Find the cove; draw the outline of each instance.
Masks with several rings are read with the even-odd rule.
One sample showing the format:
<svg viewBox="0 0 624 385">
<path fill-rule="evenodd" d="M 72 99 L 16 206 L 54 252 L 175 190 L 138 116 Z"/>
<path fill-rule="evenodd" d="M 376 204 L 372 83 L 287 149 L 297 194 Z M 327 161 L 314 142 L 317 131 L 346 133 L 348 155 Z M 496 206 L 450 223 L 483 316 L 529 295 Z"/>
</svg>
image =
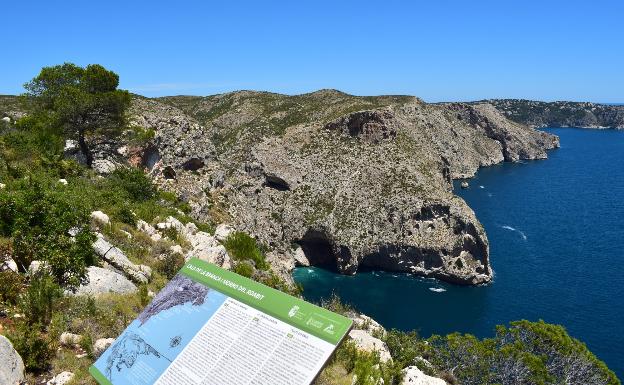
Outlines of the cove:
<svg viewBox="0 0 624 385">
<path fill-rule="evenodd" d="M 624 377 L 624 360 L 620 351 L 624 343 L 624 275 L 621 270 L 624 263 L 624 131 L 565 128 L 544 129 L 561 137 L 561 149 L 550 151 L 548 160 L 501 164 L 481 169 L 470 182 L 470 188 L 462 190 L 456 180 L 455 191 L 468 202 L 485 228 L 490 242 L 491 261 L 495 274 L 493 284 L 477 287 L 464 287 L 402 274 L 374 271 L 360 271 L 354 276 L 344 276 L 318 268 L 298 268 L 293 272 L 294 279 L 303 286 L 305 299 L 317 302 L 335 293 L 358 310 L 373 317 L 387 328 L 418 330 L 423 337 L 454 332 L 470 333 L 482 337 L 492 337 L 495 325 L 521 319 L 538 320 L 564 325 L 571 335 L 581 340 L 620 377 Z"/>
</svg>

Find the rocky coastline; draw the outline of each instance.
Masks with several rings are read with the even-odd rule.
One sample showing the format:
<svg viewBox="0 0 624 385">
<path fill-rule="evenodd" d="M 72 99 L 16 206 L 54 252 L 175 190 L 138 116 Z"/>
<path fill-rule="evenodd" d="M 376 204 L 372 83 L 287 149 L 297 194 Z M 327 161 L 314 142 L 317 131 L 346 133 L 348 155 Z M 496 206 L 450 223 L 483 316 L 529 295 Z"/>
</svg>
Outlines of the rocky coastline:
<svg viewBox="0 0 624 385">
<path fill-rule="evenodd" d="M 180 96 L 151 99 L 135 96 L 132 103 L 129 128 L 116 138 L 90 137 L 95 171 L 105 174 L 124 164 L 143 166 L 163 189 L 174 192 L 189 204 L 196 219 L 214 224 L 227 223 L 252 235 L 267 248 L 267 257 L 282 278 L 291 282 L 290 272 L 297 265 L 322 266 L 344 274 L 354 274 L 362 267 L 409 273 L 466 285 L 485 284 L 492 280 L 488 241 L 484 229 L 469 206 L 453 192 L 452 180 L 472 177 L 479 168 L 503 162 L 547 158 L 547 151 L 560 145 L 557 137 L 509 120 L 492 105 L 459 103 L 429 104 L 410 96 L 357 97 L 332 90 L 322 90 L 308 94 L 291 96 L 261 92 L 243 91 L 205 97 Z M 67 142 L 65 154 L 80 161 L 80 152 L 75 143 Z"/>
<path fill-rule="evenodd" d="M 504 115 L 511 120 L 534 128 L 553 127 L 570 127 L 600 129 L 624 129 L 624 105 L 614 105 L 584 102 L 568 102 L 564 101 L 546 102 L 517 99 L 491 99 L 475 103 L 487 103 L 493 105 Z"/>
</svg>

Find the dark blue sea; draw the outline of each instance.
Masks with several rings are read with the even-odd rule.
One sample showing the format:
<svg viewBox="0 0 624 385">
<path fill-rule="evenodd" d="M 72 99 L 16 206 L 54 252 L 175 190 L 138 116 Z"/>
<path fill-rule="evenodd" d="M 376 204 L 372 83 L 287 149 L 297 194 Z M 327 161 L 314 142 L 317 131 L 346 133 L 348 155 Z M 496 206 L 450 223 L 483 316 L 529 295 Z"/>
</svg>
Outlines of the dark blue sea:
<svg viewBox="0 0 624 385">
<path fill-rule="evenodd" d="M 550 151 L 548 160 L 508 163 L 481 169 L 465 191 L 456 186 L 456 192 L 467 201 L 485 227 L 491 246 L 491 260 L 495 274 L 494 283 L 480 287 L 464 287 L 405 275 L 380 272 L 363 272 L 353 276 L 342 276 L 317 268 L 299 268 L 294 273 L 295 280 L 303 285 L 306 299 L 314 301 L 329 297 L 333 291 L 348 303 L 382 323 L 385 327 L 419 331 L 422 336 L 460 331 L 487 338 L 493 336 L 495 325 L 521 319 L 538 320 L 564 325 L 572 336 L 581 340 L 620 377 L 624 375 L 624 131 L 562 128 L 545 129 L 561 137 L 561 149 Z"/>
</svg>

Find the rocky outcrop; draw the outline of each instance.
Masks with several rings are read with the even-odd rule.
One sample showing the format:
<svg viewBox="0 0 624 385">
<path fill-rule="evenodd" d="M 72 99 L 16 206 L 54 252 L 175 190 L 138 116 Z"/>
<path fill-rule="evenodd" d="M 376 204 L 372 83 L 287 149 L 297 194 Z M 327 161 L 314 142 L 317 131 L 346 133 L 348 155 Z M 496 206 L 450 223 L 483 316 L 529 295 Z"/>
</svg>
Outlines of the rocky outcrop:
<svg viewBox="0 0 624 385">
<path fill-rule="evenodd" d="M 24 364 L 22 359 L 8 339 L 0 334 L 0 384 L 13 385 L 20 385 L 24 380 Z"/>
<path fill-rule="evenodd" d="M 446 385 L 447 383 L 442 379 L 426 375 L 418 367 L 414 366 L 410 366 L 402 370 L 403 377 L 404 375 L 401 385 Z"/>
<path fill-rule="evenodd" d="M 97 238 L 93 245 L 94 252 L 105 261 L 110 264 L 115 268 L 120 270 L 132 281 L 139 284 L 147 283 L 151 277 L 151 268 L 144 265 L 137 265 L 131 262 L 125 254 L 119 249 L 106 240 L 103 235 L 98 233 Z"/>
<path fill-rule="evenodd" d="M 278 94 L 243 92 L 206 97 L 175 97 L 158 100 L 136 98 L 132 110 L 134 124 L 155 133 L 147 147 L 158 157 L 149 167 L 156 181 L 188 201 L 194 216 L 201 221 L 228 222 L 238 229 L 252 234 L 271 251 L 268 257 L 278 261 L 286 273 L 297 263 L 324 266 L 346 274 L 354 274 L 362 266 L 438 278 L 462 284 L 488 283 L 492 278 L 487 237 L 476 217 L 463 200 L 453 194 L 452 179 L 472 177 L 479 168 L 505 161 L 546 158 L 546 150 L 558 147 L 558 137 L 509 121 L 492 106 L 453 103 L 432 105 L 412 97 L 378 97 L 360 98 L 329 90 L 314 93 L 290 97 Z M 202 254 L 208 260 L 226 263 L 226 255 L 214 237 L 200 233 L 189 238 L 194 253 Z"/>
<path fill-rule="evenodd" d="M 137 287 L 129 280 L 124 276 L 114 271 L 108 269 L 92 266 L 87 268 L 88 283 L 80 286 L 74 294 L 77 295 L 88 295 L 95 296 L 108 293 L 128 294 L 137 292 Z"/>
<path fill-rule="evenodd" d="M 74 373 L 68 371 L 64 371 L 55 376 L 45 384 L 48 385 L 64 385 L 70 382 L 74 377 Z"/>
<path fill-rule="evenodd" d="M 492 99 L 485 102 L 494 106 L 508 118 L 516 122 L 534 127 L 568 127 L 601 128 L 624 129 L 624 105 L 609 105 L 585 102 L 567 102 L 563 101 L 553 102 L 545 102 L 515 99 Z"/>
<path fill-rule="evenodd" d="M 355 344 L 358 349 L 369 352 L 376 352 L 379 356 L 380 362 L 387 362 L 392 360 L 389 350 L 386 344 L 378 338 L 374 337 L 366 331 L 362 330 L 352 330 L 348 333 L 350 338 Z"/>
</svg>

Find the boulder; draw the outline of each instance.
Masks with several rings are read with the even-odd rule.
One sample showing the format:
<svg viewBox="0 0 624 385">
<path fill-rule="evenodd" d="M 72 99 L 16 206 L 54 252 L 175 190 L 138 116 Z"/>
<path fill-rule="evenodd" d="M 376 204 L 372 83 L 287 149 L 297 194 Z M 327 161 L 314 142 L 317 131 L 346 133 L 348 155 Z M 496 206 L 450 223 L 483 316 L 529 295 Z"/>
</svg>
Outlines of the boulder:
<svg viewBox="0 0 624 385">
<path fill-rule="evenodd" d="M 385 335 L 386 331 L 384 327 L 380 325 L 377 321 L 363 314 L 358 314 L 357 316 L 351 317 L 353 324 L 353 328 L 366 331 L 369 333 L 379 333 Z"/>
<path fill-rule="evenodd" d="M 147 283 L 151 276 L 151 268 L 144 265 L 136 265 L 130 261 L 122 251 L 104 239 L 103 235 L 98 233 L 98 239 L 93 243 L 93 248 L 97 255 L 99 256 L 114 267 L 120 270 L 133 281 L 137 283 Z"/>
<path fill-rule="evenodd" d="M 182 232 L 185 227 L 178 219 L 172 216 L 170 216 L 166 218 L 165 222 L 159 223 L 156 225 L 156 229 L 163 230 L 171 228 L 175 228 L 178 232 Z"/>
<path fill-rule="evenodd" d="M 209 246 L 204 247 L 201 245 L 194 249 L 187 255 L 187 260 L 191 257 L 195 257 L 200 259 L 217 265 L 225 269 L 231 269 L 231 259 L 224 246 L 223 245 Z"/>
<path fill-rule="evenodd" d="M 22 359 L 15 349 L 13 347 L 12 343 L 4 336 L 0 335 L 0 384 L 7 385 L 20 385 L 24 380 L 24 364 Z"/>
<path fill-rule="evenodd" d="M 71 372 L 65 371 L 60 373 L 47 382 L 46 385 L 64 385 L 70 382 L 74 376 L 75 375 Z"/>
<path fill-rule="evenodd" d="M 67 185 L 68 183 L 68 181 L 67 180 L 62 178 L 63 179 L 59 179 L 58 182 L 59 183 L 63 185 Z"/>
<path fill-rule="evenodd" d="M 87 272 L 89 280 L 88 284 L 80 285 L 74 295 L 91 295 L 96 296 L 100 294 L 110 293 L 127 294 L 137 292 L 137 287 L 129 280 L 124 276 L 113 271 L 98 267 L 92 266 L 87 268 Z"/>
<path fill-rule="evenodd" d="M 469 183 L 465 181 L 461 182 L 461 188 L 464 189 L 465 189 L 469 188 Z"/>
<path fill-rule="evenodd" d="M 402 370 L 402 374 L 404 375 L 401 385 L 446 385 L 445 381 L 439 378 L 433 377 L 427 375 L 421 371 L 415 366 L 411 366 Z"/>
<path fill-rule="evenodd" d="M 183 255 L 183 250 L 181 246 L 179 245 L 173 245 L 168 249 L 174 254 L 178 254 Z"/>
<path fill-rule="evenodd" d="M 5 117 L 2 118 L 2 121 L 7 122 L 5 123 L 10 123 L 11 121 L 10 117 L 5 116 Z"/>
<path fill-rule="evenodd" d="M 8 258 L 8 259 L 2 262 L 0 262 L 0 271 L 3 271 L 10 270 L 14 272 L 18 272 L 18 267 L 16 263 L 12 258 Z"/>
<path fill-rule="evenodd" d="M 148 223 L 142 220 L 138 220 L 136 225 L 137 229 L 138 230 L 149 236 L 152 240 L 152 241 L 156 242 L 162 239 L 162 236 L 158 233 L 156 229 Z"/>
<path fill-rule="evenodd" d="M 351 330 L 349 333 L 349 337 L 355 342 L 357 348 L 363 351 L 371 352 L 375 351 L 378 352 L 379 356 L 381 362 L 386 362 L 392 360 L 389 350 L 387 346 L 384 342 L 379 339 L 372 336 L 369 332 L 362 330 Z"/>
<path fill-rule="evenodd" d="M 76 334 L 68 332 L 63 332 L 60 337 L 59 340 L 60 344 L 68 347 L 79 344 L 82 337 L 81 335 Z"/>
<path fill-rule="evenodd" d="M 99 357 L 104 351 L 114 343 L 115 339 L 113 338 L 101 338 L 97 340 L 96 340 L 93 346 L 93 353 L 95 357 Z"/>
<path fill-rule="evenodd" d="M 97 210 L 99 211 L 93 211 L 90 216 L 91 216 L 91 219 L 95 220 L 107 225 L 111 223 L 110 222 L 109 216 L 101 211 Z"/>
<path fill-rule="evenodd" d="M 28 268 L 28 274 L 32 276 L 44 271 L 45 270 L 49 270 L 49 266 L 47 262 L 45 261 L 40 261 L 36 260 L 31 262 Z"/>
<path fill-rule="evenodd" d="M 4 189 L 6 186 L 6 184 L 0 183 L 0 189 Z"/>
<path fill-rule="evenodd" d="M 96 173 L 101 174 L 109 174 L 116 170 L 117 169 L 117 165 L 113 162 L 107 159 L 95 159 L 92 164 L 92 168 Z"/>
<path fill-rule="evenodd" d="M 229 235 L 235 231 L 235 230 L 232 226 L 225 224 L 221 224 L 219 225 L 218 225 L 215 231 L 215 235 L 214 235 L 217 240 L 221 242 L 225 240 Z"/>
</svg>

